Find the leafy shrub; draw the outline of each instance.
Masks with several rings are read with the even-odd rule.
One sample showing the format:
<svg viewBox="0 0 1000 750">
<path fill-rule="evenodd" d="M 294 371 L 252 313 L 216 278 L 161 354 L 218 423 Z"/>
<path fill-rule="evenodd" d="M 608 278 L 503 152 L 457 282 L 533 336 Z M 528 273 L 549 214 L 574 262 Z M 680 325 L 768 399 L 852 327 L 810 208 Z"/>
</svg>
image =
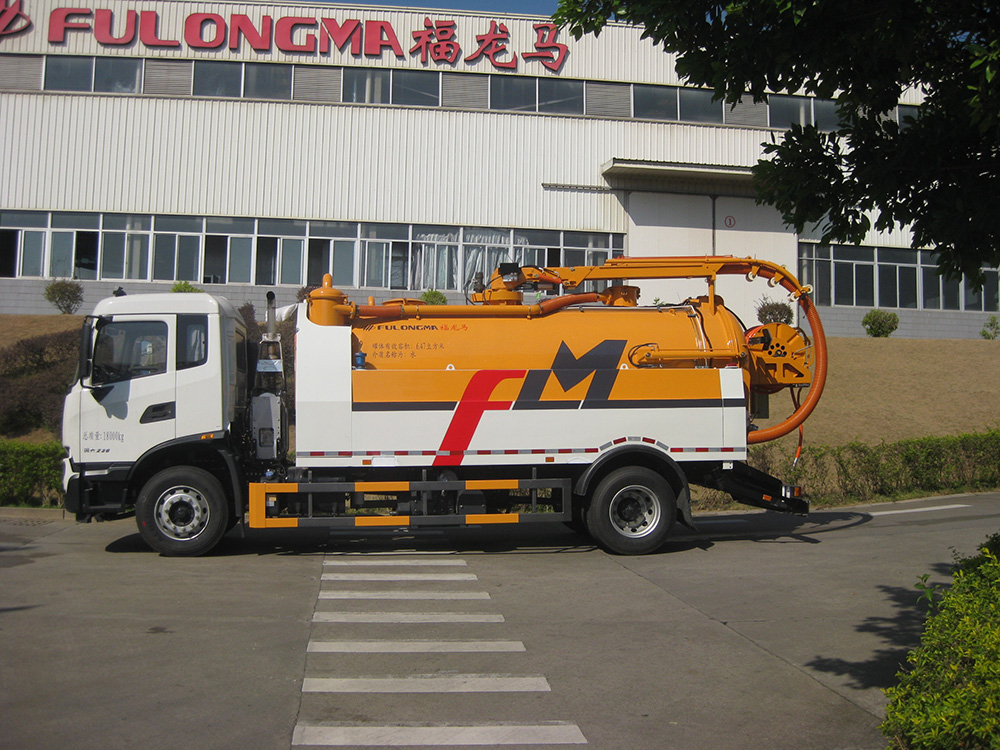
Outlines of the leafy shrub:
<svg viewBox="0 0 1000 750">
<path fill-rule="evenodd" d="M 925 626 L 920 646 L 908 655 L 909 670 L 898 673 L 899 684 L 885 691 L 889 701 L 881 730 L 890 740 L 890 748 L 940 750 L 967 748 L 1000 748 L 1000 565 L 996 553 L 1000 540 L 999 534 L 983 546 L 980 556 L 959 562 L 952 586 L 944 590 Z"/>
<path fill-rule="evenodd" d="M 61 430 L 62 407 L 65 394 L 73 376 L 77 360 L 79 332 L 71 330 L 22 340 L 0 351 L 0 416 L 0 434 L 12 436 L 21 435 L 37 428 L 44 428 L 57 433 Z"/>
<path fill-rule="evenodd" d="M 316 287 L 304 286 L 297 290 L 296 297 L 296 301 L 300 303 L 307 299 L 311 291 L 313 291 Z"/>
<path fill-rule="evenodd" d="M 28 444 L 15 441 L 0 440 L 0 505 L 9 504 L 28 504 L 39 505 L 51 503 L 55 504 L 61 496 L 62 464 L 63 449 L 58 443 Z"/>
<path fill-rule="evenodd" d="M 989 316 L 986 323 L 980 332 L 980 336 L 984 339 L 991 340 L 996 340 L 1000 334 L 1000 320 L 996 314 L 994 314 Z"/>
<path fill-rule="evenodd" d="M 876 309 L 867 313 L 863 319 L 862 324 L 868 336 L 873 337 L 889 337 L 898 327 L 899 319 L 897 314 L 890 312 Z"/>
<path fill-rule="evenodd" d="M 758 320 L 761 324 L 774 323 L 782 323 L 787 325 L 791 325 L 794 319 L 794 313 L 791 305 L 786 302 L 780 301 L 773 301 L 765 296 L 755 303 L 755 310 Z"/>
<path fill-rule="evenodd" d="M 424 303 L 432 305 L 446 305 L 448 302 L 447 297 L 440 291 L 432 289 L 428 289 L 422 293 L 420 298 Z"/>
<path fill-rule="evenodd" d="M 171 287 L 171 292 L 176 293 L 194 293 L 203 292 L 204 290 L 194 285 L 187 281 L 178 281 Z"/>
<path fill-rule="evenodd" d="M 56 279 L 47 284 L 44 290 L 44 298 L 63 314 L 74 314 L 83 302 L 83 287 L 79 282 L 66 279 Z"/>
</svg>

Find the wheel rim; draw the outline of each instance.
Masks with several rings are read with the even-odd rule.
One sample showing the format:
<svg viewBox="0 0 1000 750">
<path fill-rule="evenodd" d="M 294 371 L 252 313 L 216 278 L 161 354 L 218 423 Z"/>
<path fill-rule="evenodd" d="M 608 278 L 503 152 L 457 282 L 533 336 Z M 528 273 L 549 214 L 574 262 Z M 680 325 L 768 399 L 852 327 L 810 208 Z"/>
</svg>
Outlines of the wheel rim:
<svg viewBox="0 0 1000 750">
<path fill-rule="evenodd" d="M 609 516 L 613 527 L 620 534 L 628 538 L 641 538 L 654 532 L 659 526 L 661 514 L 661 506 L 658 498 L 649 488 L 639 485 L 629 485 L 619 490 L 611 500 L 609 508 Z"/>
<path fill-rule="evenodd" d="M 174 540 L 183 541 L 191 540 L 203 532 L 207 526 L 210 515 L 210 508 L 205 496 L 190 486 L 175 486 L 163 492 L 157 500 L 154 509 L 154 518 L 157 528 L 166 536 Z"/>
</svg>

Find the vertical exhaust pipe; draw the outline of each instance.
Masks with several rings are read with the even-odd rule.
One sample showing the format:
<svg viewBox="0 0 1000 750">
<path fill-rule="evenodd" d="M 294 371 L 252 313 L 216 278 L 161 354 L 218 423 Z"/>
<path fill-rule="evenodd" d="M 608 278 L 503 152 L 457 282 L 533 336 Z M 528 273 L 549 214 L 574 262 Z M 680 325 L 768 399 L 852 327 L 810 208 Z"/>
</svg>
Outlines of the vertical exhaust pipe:
<svg viewBox="0 0 1000 750">
<path fill-rule="evenodd" d="M 274 336 L 276 329 L 276 310 L 275 295 L 272 291 L 268 291 L 266 297 L 267 301 L 266 312 L 266 330 L 269 338 Z"/>
</svg>

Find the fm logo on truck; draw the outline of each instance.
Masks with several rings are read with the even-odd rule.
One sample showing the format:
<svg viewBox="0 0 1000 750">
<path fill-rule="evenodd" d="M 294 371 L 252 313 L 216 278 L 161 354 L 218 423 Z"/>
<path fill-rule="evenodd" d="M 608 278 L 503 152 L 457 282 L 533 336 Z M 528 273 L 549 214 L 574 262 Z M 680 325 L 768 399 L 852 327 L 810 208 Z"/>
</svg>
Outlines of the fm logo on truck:
<svg viewBox="0 0 1000 750">
<path fill-rule="evenodd" d="M 4 0 L 0 0 L 0 32 L 0 36 L 5 36 L 18 34 L 25 31 L 31 27 L 31 19 L 22 11 L 22 0 L 10 0 L 9 4 Z"/>
<path fill-rule="evenodd" d="M 594 376 L 583 403 L 603 403 L 608 400 L 618 373 L 617 367 L 627 342 L 623 340 L 606 340 L 577 359 L 565 342 L 561 343 L 550 370 L 481 370 L 472 376 L 458 404 L 438 452 L 448 455 L 438 455 L 434 462 L 434 466 L 454 466 L 459 465 L 474 436 L 482 416 L 488 410 L 498 410 L 544 408 L 573 408 L 579 403 L 575 401 L 542 401 L 541 396 L 550 376 L 555 376 L 564 393 L 582 382 L 590 375 Z M 522 379 L 523 383 L 516 401 L 492 401 L 491 396 L 499 383 L 512 379 Z"/>
</svg>

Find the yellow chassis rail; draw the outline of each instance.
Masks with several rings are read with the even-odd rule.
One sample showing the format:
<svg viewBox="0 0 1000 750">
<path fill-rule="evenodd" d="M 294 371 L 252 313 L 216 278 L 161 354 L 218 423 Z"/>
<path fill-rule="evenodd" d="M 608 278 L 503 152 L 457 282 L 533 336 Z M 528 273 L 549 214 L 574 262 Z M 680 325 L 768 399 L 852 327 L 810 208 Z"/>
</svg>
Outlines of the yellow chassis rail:
<svg viewBox="0 0 1000 750">
<path fill-rule="evenodd" d="M 288 482 L 266 483 L 250 483 L 249 488 L 248 522 L 250 528 L 294 528 L 310 526 L 326 526 L 360 528 L 385 527 L 484 525 L 548 521 L 566 522 L 571 520 L 571 484 L 569 479 L 532 480 L 520 479 L 489 480 L 353 482 L 318 482 L 302 483 Z M 312 514 L 312 495 L 355 493 L 388 494 L 409 493 L 419 494 L 440 491 L 466 491 L 503 490 L 525 490 L 529 492 L 525 504 L 531 504 L 534 512 L 520 513 L 459 513 L 447 515 L 435 515 L 425 512 L 406 515 L 382 515 L 366 514 L 348 515 Z M 290 494 L 306 496 L 307 509 L 305 514 L 293 515 L 273 515 L 268 513 L 268 502 Z M 547 512 L 537 511 L 538 501 L 537 490 L 548 488 L 560 491 L 563 511 Z"/>
</svg>

